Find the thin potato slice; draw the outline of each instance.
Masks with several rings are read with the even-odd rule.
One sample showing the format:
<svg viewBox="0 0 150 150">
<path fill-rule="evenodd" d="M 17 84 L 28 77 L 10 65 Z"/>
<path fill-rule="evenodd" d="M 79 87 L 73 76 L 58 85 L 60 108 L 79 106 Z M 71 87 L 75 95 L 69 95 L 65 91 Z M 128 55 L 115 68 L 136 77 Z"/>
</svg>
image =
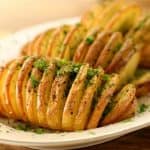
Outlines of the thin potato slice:
<svg viewBox="0 0 150 150">
<path fill-rule="evenodd" d="M 99 29 L 97 28 L 92 28 L 94 29 L 90 30 L 89 34 L 88 32 L 85 38 L 80 44 L 76 50 L 74 55 L 73 60 L 75 62 L 83 62 L 84 61 L 84 57 L 85 57 L 87 52 L 91 45 L 94 41 L 95 40 L 97 35 L 99 31 Z"/>
<path fill-rule="evenodd" d="M 28 48 L 27 52 L 28 50 L 28 56 L 35 55 L 37 55 L 37 49 L 34 48 L 34 45 L 38 42 L 40 37 L 41 37 L 42 34 L 40 34 L 36 36 L 33 40 L 33 41 L 30 42 Z"/>
<path fill-rule="evenodd" d="M 65 39 L 63 44 L 61 48 L 62 54 L 61 53 L 61 58 L 68 60 L 72 60 L 73 57 L 76 49 L 77 49 L 78 46 L 84 38 L 85 34 L 86 34 L 86 30 L 84 26 L 80 24 L 77 24 L 68 34 Z"/>
<path fill-rule="evenodd" d="M 129 60 L 132 56 L 133 55 L 135 54 L 135 47 L 134 49 L 133 45 L 134 47 L 133 42 L 131 39 L 127 39 L 124 43 L 122 47 L 114 56 L 112 60 L 106 69 L 106 71 L 107 73 L 118 72 L 119 69 L 120 71 L 120 68 L 124 66 Z"/>
<path fill-rule="evenodd" d="M 99 4 L 93 6 L 92 8 L 84 13 L 81 18 L 81 24 L 83 24 L 86 28 L 87 29 L 91 28 L 93 25 L 93 24 L 95 21 L 97 17 L 98 16 L 104 11 L 105 5 L 103 2 L 100 6 Z"/>
<path fill-rule="evenodd" d="M 57 57 L 59 56 L 60 52 L 60 48 L 64 41 L 64 40 L 71 28 L 71 25 L 65 25 L 61 26 L 59 29 L 58 27 L 58 32 L 56 38 L 53 38 L 51 46 L 48 48 L 51 50 L 49 50 L 51 54 L 50 55 L 52 58 Z M 49 54 L 48 55 L 49 57 Z"/>
<path fill-rule="evenodd" d="M 140 59 L 140 52 L 138 51 L 133 54 L 135 55 L 132 55 L 132 56 L 129 60 L 128 56 L 130 57 L 130 53 L 127 57 L 126 58 L 128 61 L 125 66 L 122 67 L 119 71 L 120 78 L 120 82 L 118 88 L 119 88 L 123 85 L 127 83 L 128 83 L 128 81 L 132 79 L 139 63 Z"/>
<path fill-rule="evenodd" d="M 129 84 L 124 87 L 123 88 L 117 95 L 112 102 L 113 104 L 114 102 L 114 105 L 110 111 L 104 118 L 101 124 L 103 125 L 107 125 L 107 124 L 116 122 L 116 121 L 119 117 L 120 116 L 122 115 L 129 106 L 131 103 L 135 98 L 136 88 L 133 86 L 135 85 Z"/>
<path fill-rule="evenodd" d="M 103 29 L 104 29 L 107 24 L 108 24 L 109 20 L 117 14 L 122 9 L 123 3 L 125 6 L 124 0 L 117 0 L 111 3 L 108 2 L 106 5 L 107 6 L 103 8 L 103 10 L 100 15 L 96 17 L 94 24 L 94 26 L 97 26 Z M 107 31 L 109 31 L 108 29 Z"/>
<path fill-rule="evenodd" d="M 96 91 L 98 87 L 99 86 L 100 86 L 102 78 L 102 76 L 104 73 L 105 72 L 101 69 L 97 70 L 100 71 L 88 82 L 90 82 L 85 91 L 83 97 L 79 106 L 79 109 L 77 114 L 75 118 L 74 126 L 74 130 L 81 130 L 85 129 L 86 125 L 87 122 L 89 117 L 92 105 L 92 101 L 93 101 L 94 94 Z"/>
<path fill-rule="evenodd" d="M 90 66 L 94 66 L 98 57 L 106 44 L 107 43 L 109 39 L 112 34 L 111 32 L 102 32 L 101 34 L 100 32 L 94 42 L 89 49 L 84 59 L 85 64 L 86 63 L 89 63 Z"/>
<path fill-rule="evenodd" d="M 108 42 L 105 46 L 100 55 L 98 59 L 97 60 L 95 67 L 102 66 L 104 69 L 108 66 L 114 55 L 114 52 L 115 54 L 117 50 L 118 52 L 118 45 L 120 46 L 123 42 L 123 38 L 121 33 L 120 32 L 117 32 L 113 33 Z M 119 48 L 120 50 L 120 47 Z"/>
<path fill-rule="evenodd" d="M 26 104 L 25 106 L 26 100 L 26 88 L 27 82 L 29 78 L 29 76 L 31 72 L 33 66 L 34 60 L 35 62 L 35 57 L 30 57 L 26 59 L 20 71 L 19 70 L 18 79 L 16 85 L 16 98 L 17 108 L 19 112 L 20 118 L 25 121 L 27 121 L 26 106 L 25 108 Z"/>
<path fill-rule="evenodd" d="M 136 87 L 137 91 L 136 92 L 136 96 L 138 96 L 138 97 L 146 95 L 150 93 L 150 70 L 142 69 L 137 69 L 134 76 L 135 76 L 133 81 L 132 82 Z"/>
<path fill-rule="evenodd" d="M 129 31 L 129 29 L 131 29 L 135 24 L 139 17 L 141 13 L 141 11 L 140 7 L 136 4 L 131 4 L 129 5 L 120 11 L 109 21 L 105 27 L 105 30 L 118 31 L 123 32 L 121 33 L 125 33 Z"/>
<path fill-rule="evenodd" d="M 50 97 L 50 99 L 48 103 L 47 115 L 48 127 L 50 127 L 52 129 L 56 129 L 61 130 L 62 126 L 62 115 L 65 103 L 66 98 L 65 94 L 67 87 L 67 85 L 69 81 L 69 73 L 65 73 L 64 75 L 57 76 L 54 81 L 52 85 Z"/>
<path fill-rule="evenodd" d="M 116 90 L 119 82 L 119 76 L 116 74 L 112 74 L 109 78 L 107 82 L 105 84 L 102 92 L 99 98 L 98 97 L 98 101 L 93 110 L 89 119 L 89 121 L 87 125 L 87 129 L 96 128 L 98 126 L 99 122 L 101 119 L 104 111 L 106 107 L 110 101 L 112 96 Z"/>
<path fill-rule="evenodd" d="M 0 94 L 0 104 L 1 114 L 8 117 L 15 117 L 12 111 L 12 107 L 11 109 L 9 105 L 7 110 L 7 106 L 5 104 L 4 89 L 4 85 L 6 78 L 6 76 L 8 72 L 9 67 L 12 65 L 13 61 L 9 61 L 11 62 L 8 62 L 5 66 L 1 68 L 0 73 L 0 89 L 1 87 Z"/>
<path fill-rule="evenodd" d="M 42 125 L 47 127 L 48 124 L 46 116 L 47 109 L 50 96 L 50 92 L 54 78 L 56 71 L 56 67 L 55 63 L 50 63 L 48 68 L 44 71 L 43 76 L 39 85 L 37 98 L 37 113 L 39 124 L 43 124 Z"/>
<path fill-rule="evenodd" d="M 29 55 L 28 54 L 28 48 L 30 44 L 29 42 L 25 44 L 21 50 L 21 51 L 20 55 L 23 56 Z"/>
<path fill-rule="evenodd" d="M 29 52 L 29 56 L 33 55 L 38 56 L 40 56 L 40 47 L 43 39 L 45 35 L 45 33 L 42 33 L 38 36 L 37 37 L 33 43 L 32 46 L 31 50 L 32 49 L 30 54 Z"/>
<path fill-rule="evenodd" d="M 32 72 L 31 73 L 31 77 L 30 75 L 29 79 L 27 83 L 26 90 L 26 96 L 25 105 L 27 117 L 29 121 L 30 122 L 35 125 L 39 124 L 38 123 L 37 112 L 36 105 L 37 107 L 37 93 L 39 84 L 42 76 L 42 72 L 38 69 L 37 68 L 33 68 Z"/>
<path fill-rule="evenodd" d="M 147 82 L 136 86 L 137 91 L 136 92 L 136 96 L 139 97 L 147 95 L 150 93 L 150 82 Z"/>
<path fill-rule="evenodd" d="M 150 45 L 147 43 L 141 50 L 141 54 L 140 65 L 141 67 L 150 68 Z"/>
<path fill-rule="evenodd" d="M 60 53 L 58 57 L 60 58 L 64 58 L 65 50 L 65 49 L 70 41 L 72 37 L 72 36 L 74 33 L 74 31 L 75 33 L 77 29 L 77 25 L 73 25 L 75 26 L 72 26 L 70 30 L 66 36 L 61 46 L 59 52 L 60 50 Z"/>
<path fill-rule="evenodd" d="M 45 54 L 47 54 L 49 43 L 51 43 L 51 41 L 53 37 L 54 32 L 56 32 L 56 29 L 52 29 L 54 28 L 50 29 L 47 31 L 45 33 L 41 42 L 39 46 L 39 50 L 40 52 L 39 56 L 48 56 Z"/>
<path fill-rule="evenodd" d="M 88 65 L 82 65 L 80 69 L 76 77 L 76 78 L 73 83 L 70 90 L 65 104 L 62 118 L 62 129 L 67 130 L 73 130 L 73 126 L 76 114 L 77 114 L 79 105 L 82 97 L 83 95 L 85 84 L 86 76 L 87 78 Z"/>
<path fill-rule="evenodd" d="M 17 59 L 10 65 L 8 73 L 6 76 L 6 81 L 4 86 L 5 100 L 6 106 L 7 104 L 11 106 L 14 113 L 17 119 L 21 119 L 19 113 L 18 108 L 17 110 L 16 97 L 16 82 L 18 78 L 18 74 L 25 59 L 25 57 L 20 57 L 22 58 Z"/>
<path fill-rule="evenodd" d="M 116 122 L 127 119 L 133 117 L 134 113 L 135 114 L 137 110 L 137 101 L 138 100 L 134 99 L 127 109 L 125 111 L 118 119 L 117 121 L 116 119 Z"/>
</svg>

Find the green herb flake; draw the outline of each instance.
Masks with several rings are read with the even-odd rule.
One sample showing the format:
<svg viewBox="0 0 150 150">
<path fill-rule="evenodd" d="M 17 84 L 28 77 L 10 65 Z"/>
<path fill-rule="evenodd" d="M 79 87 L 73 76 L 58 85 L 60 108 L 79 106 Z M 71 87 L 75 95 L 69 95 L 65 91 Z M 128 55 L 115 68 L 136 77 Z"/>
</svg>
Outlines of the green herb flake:
<svg viewBox="0 0 150 150">
<path fill-rule="evenodd" d="M 36 128 L 32 131 L 38 134 L 42 134 L 46 132 L 45 131 L 43 128 Z"/>
<path fill-rule="evenodd" d="M 90 45 L 94 42 L 94 37 L 92 36 L 88 36 L 86 39 L 86 43 Z"/>
<path fill-rule="evenodd" d="M 39 58 L 36 62 L 35 60 L 34 67 L 35 67 L 43 71 L 46 69 L 47 69 L 48 65 L 48 62 L 42 58 L 40 60 Z"/>
<path fill-rule="evenodd" d="M 113 52 L 115 53 L 119 51 L 122 46 L 122 43 L 119 43 L 114 47 Z"/>
<path fill-rule="evenodd" d="M 40 82 L 32 75 L 31 74 L 30 79 L 31 83 L 33 88 L 36 88 L 39 84 Z"/>
<path fill-rule="evenodd" d="M 138 112 L 141 113 L 145 112 L 149 107 L 148 105 L 144 104 L 140 104 L 139 107 Z"/>
<path fill-rule="evenodd" d="M 106 74 L 104 74 L 102 78 L 103 81 L 108 81 L 110 79 L 110 75 Z"/>
<path fill-rule="evenodd" d="M 146 22 L 150 17 L 150 16 L 146 16 L 143 20 L 139 22 L 139 23 L 135 28 L 134 30 L 137 31 L 143 28 Z"/>
<path fill-rule="evenodd" d="M 18 130 L 27 131 L 29 131 L 30 130 L 30 126 L 26 124 L 22 123 L 17 123 L 17 124 L 14 128 Z"/>
<path fill-rule="evenodd" d="M 91 78 L 99 73 L 99 71 L 100 70 L 96 69 L 89 68 L 87 73 L 87 77 L 90 78 Z"/>
</svg>

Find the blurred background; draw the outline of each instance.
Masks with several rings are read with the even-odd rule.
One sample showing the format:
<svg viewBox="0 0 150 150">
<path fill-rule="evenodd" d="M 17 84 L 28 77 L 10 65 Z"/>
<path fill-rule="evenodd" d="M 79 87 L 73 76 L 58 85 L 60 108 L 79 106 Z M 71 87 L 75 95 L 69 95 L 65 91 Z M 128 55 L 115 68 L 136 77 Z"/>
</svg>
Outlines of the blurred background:
<svg viewBox="0 0 150 150">
<path fill-rule="evenodd" d="M 26 27 L 40 23 L 43 23 L 49 21 L 55 20 L 61 18 L 71 17 L 80 15 L 92 5 L 97 2 L 102 1 L 100 0 L 0 0 L 0 36 L 9 34 Z M 132 0 L 135 1 L 139 1 L 143 5 L 145 6 L 150 5 L 150 0 Z"/>
</svg>

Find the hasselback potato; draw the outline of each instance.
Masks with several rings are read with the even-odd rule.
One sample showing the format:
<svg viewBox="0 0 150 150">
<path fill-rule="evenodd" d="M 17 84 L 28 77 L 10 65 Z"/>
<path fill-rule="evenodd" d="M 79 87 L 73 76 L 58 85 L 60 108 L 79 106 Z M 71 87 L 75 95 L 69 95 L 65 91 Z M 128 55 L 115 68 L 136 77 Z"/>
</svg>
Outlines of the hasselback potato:
<svg viewBox="0 0 150 150">
<path fill-rule="evenodd" d="M 116 122 L 125 119 L 134 115 L 136 110 L 135 86 L 131 84 L 124 86 L 121 90 L 117 90 L 120 79 L 118 74 L 105 74 L 101 67 L 94 69 L 90 68 L 88 64 L 75 63 L 68 61 L 56 59 L 48 59 L 41 57 L 31 56 L 27 57 L 23 56 L 13 60 L 0 69 L 0 114 L 6 117 L 15 119 L 16 120 L 21 120 L 30 124 L 51 129 L 67 131 L 81 130 L 85 129 L 94 128 L 103 125 Z"/>
</svg>

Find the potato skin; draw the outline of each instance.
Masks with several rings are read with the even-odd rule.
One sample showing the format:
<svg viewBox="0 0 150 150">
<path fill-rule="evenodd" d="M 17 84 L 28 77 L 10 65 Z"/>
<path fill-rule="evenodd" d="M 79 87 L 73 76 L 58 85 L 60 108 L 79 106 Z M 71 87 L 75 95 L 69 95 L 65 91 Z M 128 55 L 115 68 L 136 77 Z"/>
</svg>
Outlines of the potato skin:
<svg viewBox="0 0 150 150">
<path fill-rule="evenodd" d="M 25 95 L 26 93 L 25 102 L 25 106 L 24 106 L 26 110 L 26 114 L 29 121 L 31 123 L 34 125 L 37 125 L 38 124 L 37 111 L 36 107 L 37 105 L 37 97 L 38 85 L 35 85 L 33 86 L 32 80 L 37 80 L 35 81 L 40 82 L 41 78 L 43 73 L 38 69 L 37 68 L 33 68 L 31 72 L 31 76 L 29 76 L 29 78 L 27 82 L 26 88 L 26 92 Z M 32 79 L 33 78 L 35 79 Z"/>
<path fill-rule="evenodd" d="M 98 33 L 100 31 L 99 28 L 95 27 L 96 28 L 92 28 L 87 34 L 84 39 L 79 45 L 74 54 L 73 59 L 74 62 L 83 62 L 85 58 L 86 54 L 91 46 L 92 43 L 89 43 L 87 42 L 88 38 L 91 38 L 89 37 L 93 38 L 93 43 L 94 41 L 95 40 Z"/>
<path fill-rule="evenodd" d="M 123 40 L 122 35 L 120 32 L 117 32 L 113 33 L 108 42 L 105 46 L 96 62 L 95 67 L 101 66 L 105 69 L 109 64 L 114 55 L 114 50 L 118 44 L 119 42 L 119 44 L 122 43 Z"/>
<path fill-rule="evenodd" d="M 128 32 L 130 28 L 131 29 L 134 26 L 137 20 L 141 14 L 141 10 L 139 6 L 136 4 L 131 4 L 129 5 L 128 5 L 120 11 L 115 15 L 112 18 L 105 27 L 105 30 L 118 31 L 122 32 L 124 34 Z"/>
<path fill-rule="evenodd" d="M 110 100 L 112 96 L 116 90 L 119 82 L 119 76 L 117 74 L 113 74 L 110 78 L 105 84 L 102 92 L 100 96 L 99 98 L 98 96 L 98 101 L 94 108 L 93 112 L 92 112 L 87 125 L 87 129 L 95 128 L 99 125 L 98 124 L 102 117 L 104 111 L 106 107 L 110 101 Z"/>
<path fill-rule="evenodd" d="M 129 84 L 125 86 L 114 99 L 114 102 L 116 102 L 115 106 L 112 109 L 105 117 L 101 124 L 104 125 L 105 125 L 116 122 L 116 121 L 119 117 L 120 116 L 122 115 L 132 102 L 134 99 L 135 94 L 136 92 L 136 88 L 133 86 L 135 85 Z"/>
<path fill-rule="evenodd" d="M 101 52 L 108 41 L 112 33 L 111 32 L 107 32 L 103 31 L 101 34 L 100 32 L 92 45 L 91 45 L 84 59 L 85 64 L 86 63 L 89 63 L 90 66 L 94 66 L 98 58 L 98 57 L 101 53 Z"/>
<path fill-rule="evenodd" d="M 104 73 L 104 71 L 100 69 L 99 68 L 99 73 L 92 78 L 89 82 L 91 82 L 91 84 L 87 86 L 87 87 L 83 95 L 81 102 L 79 106 L 78 112 L 75 118 L 74 126 L 74 130 L 84 130 L 86 126 L 86 124 L 88 121 L 88 119 L 90 116 L 91 109 L 94 95 L 99 85 L 100 86 L 102 82 L 102 77 Z"/>
<path fill-rule="evenodd" d="M 5 86 L 4 86 L 6 78 L 6 76 L 8 72 L 9 67 L 11 66 L 14 61 L 13 59 L 12 61 L 8 62 L 5 66 L 1 68 L 0 73 L 0 89 L 1 87 L 0 94 L 0 104 L 1 114 L 7 117 L 12 118 L 10 117 L 15 118 L 15 116 L 13 112 L 12 113 L 12 109 L 9 104 L 7 109 L 7 105 L 5 105 L 5 97 L 4 93 L 5 91 L 4 90 Z"/>
<path fill-rule="evenodd" d="M 26 106 L 25 108 L 26 104 L 25 106 L 26 102 L 26 94 L 25 94 L 27 82 L 29 78 L 29 74 L 31 73 L 34 61 L 35 61 L 35 57 L 30 57 L 26 59 L 20 71 L 19 70 L 18 79 L 16 85 L 16 101 L 20 116 L 24 121 L 27 121 Z"/>
<path fill-rule="evenodd" d="M 121 121 L 132 117 L 134 116 L 137 110 L 138 104 L 137 103 L 137 99 L 135 98 L 127 108 L 126 110 L 115 122 Z"/>
<path fill-rule="evenodd" d="M 50 99 L 48 103 L 47 115 L 47 119 L 48 125 L 51 129 L 55 129 L 60 130 L 62 129 L 62 116 L 64 108 L 66 98 L 65 96 L 65 92 L 67 88 L 67 85 L 69 81 L 69 74 L 67 73 L 68 74 L 61 75 L 55 78 L 53 83 L 52 86 L 51 90 Z"/>
<path fill-rule="evenodd" d="M 48 104 L 48 103 L 50 96 L 50 92 L 52 85 L 52 83 L 54 79 L 56 71 L 56 67 L 55 63 L 51 62 L 50 63 L 48 69 L 44 71 L 41 81 L 39 84 L 39 87 L 37 93 L 37 115 L 39 124 L 42 124 L 42 126 L 47 127 L 48 127 L 48 124 L 46 115 Z"/>
<path fill-rule="evenodd" d="M 73 130 L 73 126 L 75 118 L 75 117 L 77 113 L 80 102 L 83 95 L 85 84 L 86 76 L 87 78 L 88 65 L 83 65 L 80 69 L 80 70 L 77 75 L 76 78 L 73 83 L 69 92 L 64 108 L 62 119 L 62 129 L 65 130 L 71 131 Z"/>
<path fill-rule="evenodd" d="M 21 65 L 22 67 L 24 60 L 25 62 L 25 57 L 21 57 L 17 59 L 13 62 L 12 63 L 9 68 L 8 74 L 6 75 L 6 79 L 4 92 L 5 98 L 5 102 L 12 107 L 12 109 L 17 119 L 21 119 L 17 108 L 16 99 L 16 82 L 18 78 L 18 74 L 20 69 L 21 69 Z"/>
</svg>

